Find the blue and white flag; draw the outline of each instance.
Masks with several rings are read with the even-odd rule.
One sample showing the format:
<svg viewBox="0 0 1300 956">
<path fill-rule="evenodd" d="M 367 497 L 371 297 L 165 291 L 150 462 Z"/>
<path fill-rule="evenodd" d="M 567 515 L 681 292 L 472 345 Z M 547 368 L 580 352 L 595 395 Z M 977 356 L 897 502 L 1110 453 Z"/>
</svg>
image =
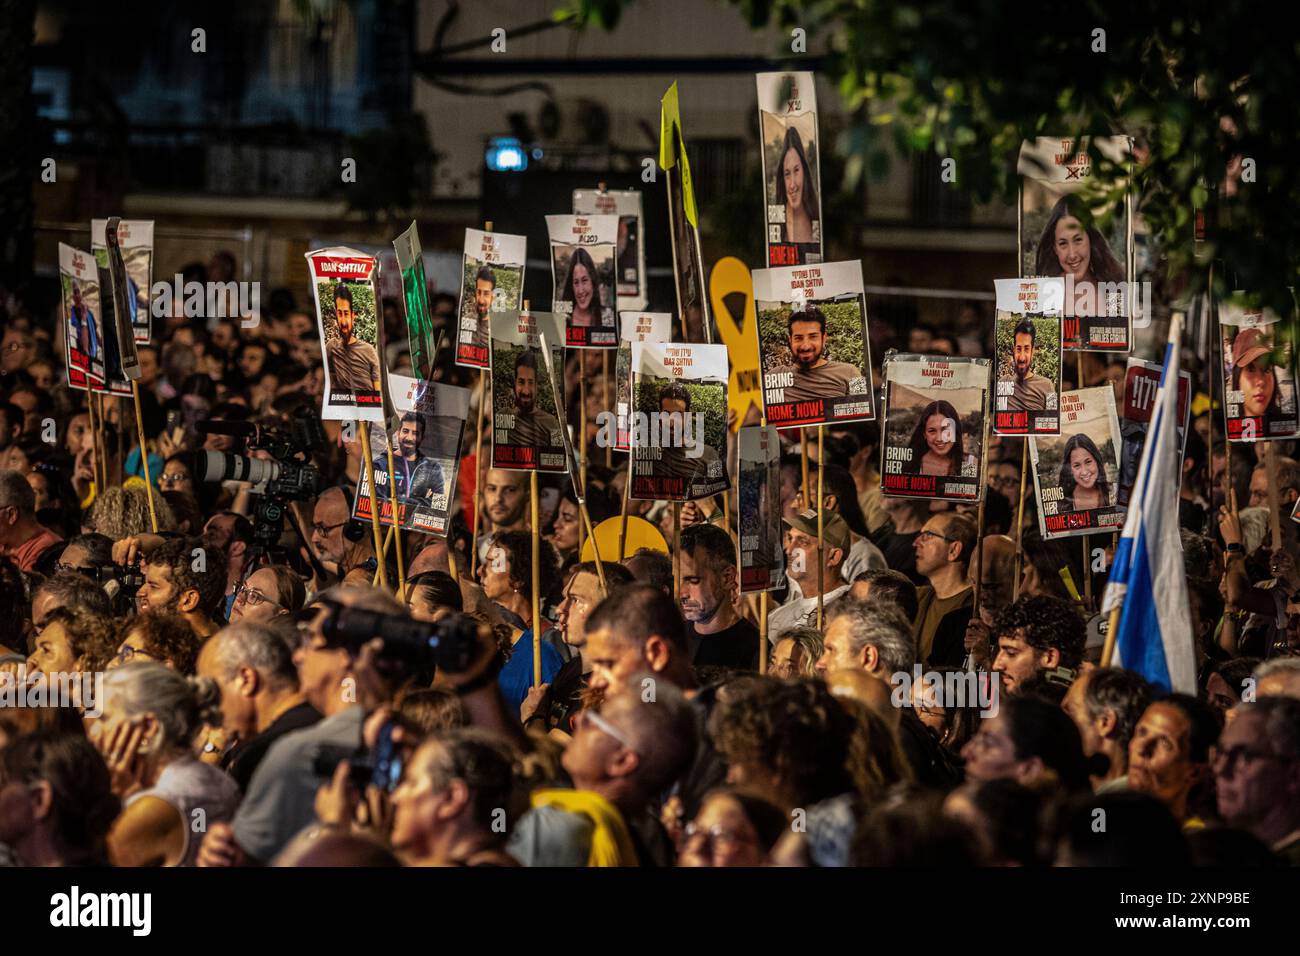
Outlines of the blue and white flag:
<svg viewBox="0 0 1300 956">
<path fill-rule="evenodd" d="M 1178 466 L 1178 384 L 1183 316 L 1175 313 L 1171 321 L 1162 375 L 1150 426 L 1103 602 L 1103 613 L 1110 614 L 1117 605 L 1122 607 L 1111 663 L 1137 673 L 1165 690 L 1196 694 L 1195 651 L 1179 521 L 1179 481 L 1174 471 Z"/>
</svg>

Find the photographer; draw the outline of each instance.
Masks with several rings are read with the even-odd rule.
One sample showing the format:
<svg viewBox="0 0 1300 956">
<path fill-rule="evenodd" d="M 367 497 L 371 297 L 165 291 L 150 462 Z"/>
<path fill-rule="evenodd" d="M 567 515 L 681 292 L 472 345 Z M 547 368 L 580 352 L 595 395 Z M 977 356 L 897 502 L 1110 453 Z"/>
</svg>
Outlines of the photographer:
<svg viewBox="0 0 1300 956">
<path fill-rule="evenodd" d="M 198 858 L 201 866 L 254 865 L 270 861 L 300 830 L 314 821 L 316 792 L 322 782 L 315 760 L 323 751 L 355 752 L 362 747 L 362 726 L 367 712 L 389 701 L 409 675 L 386 673 L 376 665 L 374 648 L 337 643 L 326 636 L 325 624 L 334 612 L 325 606 L 362 609 L 406 620 L 409 615 L 393 596 L 376 588 L 347 586 L 330 589 L 318 597 L 306 636 L 294 655 L 301 695 L 323 718 L 311 727 L 287 733 L 272 745 L 249 781 L 246 797 L 231 824 L 210 828 Z"/>
<path fill-rule="evenodd" d="M 174 611 L 184 617 L 197 637 L 206 638 L 219 629 L 215 619 L 224 596 L 227 575 L 225 554 L 218 549 L 204 546 L 203 541 L 195 537 L 163 539 L 154 535 L 140 535 L 118 542 L 114 547 L 114 560 L 127 566 L 143 555 L 147 562 L 142 584 L 137 595 L 137 609 L 142 612 L 156 607 Z"/>
<path fill-rule="evenodd" d="M 113 610 L 110 599 L 105 590 L 86 577 L 77 573 L 61 572 L 47 580 L 37 588 L 32 597 L 32 624 L 38 633 L 45 627 L 52 611 L 58 608 L 78 608 L 105 618 L 112 616 Z"/>
</svg>

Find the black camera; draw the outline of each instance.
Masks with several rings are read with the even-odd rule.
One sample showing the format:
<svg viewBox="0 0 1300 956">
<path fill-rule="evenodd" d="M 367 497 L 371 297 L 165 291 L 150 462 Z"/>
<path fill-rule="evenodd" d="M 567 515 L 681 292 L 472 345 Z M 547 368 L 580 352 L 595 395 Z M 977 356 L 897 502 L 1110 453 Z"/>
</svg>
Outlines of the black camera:
<svg viewBox="0 0 1300 956">
<path fill-rule="evenodd" d="M 344 648 L 354 655 L 373 639 L 382 638 L 384 645 L 381 656 L 410 671 L 444 670 L 450 673 L 462 673 L 468 669 L 477 656 L 479 622 L 464 615 L 452 615 L 436 623 L 423 622 L 325 600 L 319 603 L 327 612 L 320 628 L 328 646 Z"/>
<path fill-rule="evenodd" d="M 281 502 L 308 500 L 318 494 L 322 483 L 319 471 L 311 462 L 311 455 L 327 446 L 322 424 L 310 409 L 300 408 L 289 420 L 285 427 L 263 426 L 241 421 L 206 420 L 196 425 L 203 434 L 222 434 L 246 439 L 247 449 L 267 451 L 271 459 L 255 459 L 225 452 L 205 451 L 196 454 L 193 473 L 203 482 L 239 481 L 252 483 L 256 493 Z"/>
</svg>

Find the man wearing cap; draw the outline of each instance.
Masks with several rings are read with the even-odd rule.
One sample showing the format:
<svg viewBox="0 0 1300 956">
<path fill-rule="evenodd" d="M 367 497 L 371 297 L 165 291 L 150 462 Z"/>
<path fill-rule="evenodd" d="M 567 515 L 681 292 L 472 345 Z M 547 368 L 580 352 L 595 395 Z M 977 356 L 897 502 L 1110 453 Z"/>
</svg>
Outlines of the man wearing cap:
<svg viewBox="0 0 1300 956">
<path fill-rule="evenodd" d="M 1236 335 L 1232 347 L 1232 391 L 1240 395 L 1241 415 L 1246 418 L 1263 418 L 1281 413 L 1278 384 L 1271 356 L 1271 344 L 1261 328 L 1244 328 Z"/>
<path fill-rule="evenodd" d="M 977 539 L 977 526 L 968 516 L 953 512 L 939 513 L 928 520 L 914 541 L 917 572 L 930 582 L 917 590 L 918 610 L 913 625 L 918 660 L 932 666 L 961 664 L 965 654 L 965 636 L 973 611 L 973 590 L 968 577 L 969 562 Z"/>
<path fill-rule="evenodd" d="M 768 638 L 775 644 L 787 630 L 806 625 L 816 626 L 817 598 L 821 593 L 823 607 L 840 598 L 851 586 L 843 581 L 840 570 L 851 545 L 849 527 L 839 514 L 828 514 L 823 519 L 823 550 L 824 569 L 820 583 L 818 566 L 819 554 L 816 510 L 806 510 L 784 520 L 787 573 L 792 582 L 798 585 L 800 596 L 794 597 L 769 615 Z M 828 589 L 823 593 L 819 588 L 819 583 Z"/>
<path fill-rule="evenodd" d="M 1036 340 L 1036 328 L 1032 320 L 1024 319 L 1013 330 L 1013 363 L 1015 379 L 1012 395 L 1007 399 L 1007 411 L 1040 411 L 1048 409 L 1048 395 L 1055 395 L 1056 389 L 1052 381 L 1033 371 L 1033 364 Z"/>
<path fill-rule="evenodd" d="M 791 313 L 788 323 L 788 343 L 793 365 L 776 370 L 782 373 L 793 373 L 793 383 L 784 389 L 783 401 L 790 402 L 842 397 L 853 394 L 853 382 L 864 378 L 858 368 L 848 363 L 829 360 L 825 355 L 826 321 L 824 313 L 814 305 Z"/>
</svg>

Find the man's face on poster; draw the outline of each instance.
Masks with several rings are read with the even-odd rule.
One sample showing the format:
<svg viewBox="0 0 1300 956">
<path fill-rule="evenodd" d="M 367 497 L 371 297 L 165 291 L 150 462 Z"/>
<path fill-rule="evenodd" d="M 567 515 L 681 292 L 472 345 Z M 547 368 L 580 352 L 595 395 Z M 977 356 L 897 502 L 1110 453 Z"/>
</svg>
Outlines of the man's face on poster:
<svg viewBox="0 0 1300 956">
<path fill-rule="evenodd" d="M 334 303 L 336 319 L 340 336 L 346 341 L 352 337 L 354 324 L 354 318 L 352 304 L 344 299 L 336 298 Z"/>
<path fill-rule="evenodd" d="M 536 399 L 536 372 L 533 368 L 521 365 L 515 372 L 514 397 L 517 410 L 521 413 L 528 413 L 534 410 Z"/>
<path fill-rule="evenodd" d="M 400 450 L 403 457 L 412 458 L 416 456 L 420 438 L 418 422 L 402 421 L 399 427 L 397 437 Z"/>
<path fill-rule="evenodd" d="M 73 283 L 71 290 L 72 301 L 75 308 L 80 309 L 83 307 L 83 296 L 81 288 L 79 284 Z"/>
<path fill-rule="evenodd" d="M 795 366 L 803 370 L 812 369 L 821 361 L 824 349 L 824 329 L 820 323 L 813 321 L 795 321 L 789 328 L 789 345 Z"/>
<path fill-rule="evenodd" d="M 480 319 L 487 317 L 492 305 L 494 290 L 494 283 L 482 278 L 476 280 L 474 296 L 475 306 L 477 314 Z"/>
<path fill-rule="evenodd" d="M 1034 346 L 1033 337 L 1024 333 L 1014 335 L 1013 357 L 1016 376 L 1018 380 L 1024 380 L 1029 375 L 1033 359 Z"/>
</svg>

